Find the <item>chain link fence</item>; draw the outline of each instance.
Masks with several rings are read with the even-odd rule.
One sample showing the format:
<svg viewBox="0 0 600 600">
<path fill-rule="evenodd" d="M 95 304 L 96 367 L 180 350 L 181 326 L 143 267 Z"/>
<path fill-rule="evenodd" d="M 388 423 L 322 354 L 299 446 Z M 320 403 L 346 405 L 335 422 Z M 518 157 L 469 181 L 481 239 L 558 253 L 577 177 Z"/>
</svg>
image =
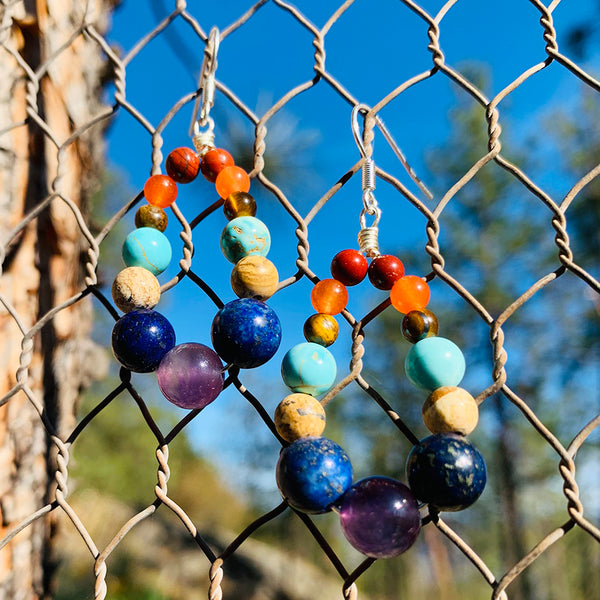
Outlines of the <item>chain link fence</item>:
<svg viewBox="0 0 600 600">
<path fill-rule="evenodd" d="M 220 553 L 200 534 L 195 521 L 169 495 L 169 445 L 201 412 L 193 410 L 165 434 L 124 368 L 117 386 L 65 434 L 52 418 L 39 389 L 40 370 L 32 363 L 33 351 L 45 327 L 58 322 L 63 312 L 93 297 L 95 311 L 103 311 L 116 320 L 119 316 L 106 289 L 98 280 L 99 256 L 108 235 L 143 199 L 142 191 L 103 223 L 99 231 L 94 234 L 86 211 L 63 191 L 69 152 L 91 128 L 105 126 L 116 113 L 126 113 L 140 125 L 151 144 L 152 173 L 162 172 L 164 132 L 179 118 L 190 119 L 196 100 L 202 100 L 203 118 L 208 116 L 207 81 L 214 73 L 215 105 L 225 104 L 254 129 L 252 187 L 265 189 L 295 224 L 297 254 L 292 263 L 276 265 L 287 276 L 279 283 L 279 291 L 307 280 L 316 285 L 320 276 L 310 268 L 309 243 L 318 247 L 320 238 L 311 239 L 311 223 L 348 183 L 360 177 L 359 171 L 373 158 L 373 138 L 386 134 L 377 115 L 395 100 L 430 79 L 443 79 L 469 96 L 484 109 L 488 150 L 442 195 L 429 202 L 403 182 L 403 168 L 391 173 L 376 166 L 376 177 L 396 190 L 398 202 L 410 203 L 426 219 L 425 246 L 432 266 L 426 280 L 440 280 L 464 302 L 489 330 L 493 363 L 489 385 L 475 396 L 484 411 L 488 399 L 498 392 L 521 412 L 523 422 L 543 439 L 553 456 L 563 482 L 565 521 L 535 542 L 530 550 L 504 572 L 496 572 L 438 511 L 423 509 L 423 522 L 449 539 L 489 586 L 491 599 L 506 598 L 508 586 L 575 528 L 600 541 L 598 523 L 591 522 L 581 498 L 574 457 L 600 423 L 600 415 L 583 424 L 567 443 L 561 442 L 528 402 L 509 386 L 505 326 L 523 306 L 570 273 L 582 281 L 593 296 L 600 292 L 600 282 L 579 263 L 567 233 L 569 209 L 600 172 L 600 164 L 582 176 L 563 197 L 554 197 L 503 153 L 501 121 L 502 107 L 522 85 L 548 67 L 561 68 L 593 92 L 600 92 L 600 82 L 561 52 L 553 20 L 559 0 L 546 6 L 537 0 L 525 4 L 539 13 L 539 48 L 530 65 L 491 99 L 465 74 L 445 61 L 443 38 L 444 23 L 461 3 L 453 0 L 430 12 L 412 0 L 401 0 L 423 32 L 422 53 L 429 53 L 429 67 L 400 82 L 391 68 L 387 83 L 390 91 L 370 107 L 364 105 L 359 116 L 363 145 L 355 164 L 336 166 L 343 176 L 315 202 L 305 216 L 283 187 L 265 174 L 265 155 L 269 148 L 268 126 L 275 117 L 300 97 L 325 88 L 346 104 L 349 124 L 351 110 L 360 104 L 345 76 L 327 69 L 328 36 L 355 2 L 349 0 L 334 8 L 322 26 L 317 26 L 302 10 L 283 0 L 263 0 L 245 10 L 219 31 L 204 19 L 201 7 L 182 1 L 174 2 L 170 13 L 121 55 L 97 25 L 92 3 L 81 7 L 78 22 L 70 22 L 36 71 L 30 67 L 24 54 L 13 46 L 9 33 L 22 12 L 21 2 L 2 2 L 2 52 L 9 54 L 26 80 L 27 114 L 5 117 L 1 134 L 6 137 L 27 126 L 37 127 L 51 154 L 50 192 L 31 202 L 24 218 L 5 231 L 0 246 L 4 264 L 10 259 L 12 247 L 50 205 L 69 211 L 78 226 L 70 241 L 81 247 L 85 273 L 83 283 L 74 295 L 54 303 L 32 320 L 19 314 L 7 283 L 0 294 L 3 316 L 18 330 L 19 362 L 12 386 L 0 402 L 7 406 L 25 397 L 38 413 L 37 427 L 49 437 L 55 453 L 51 491 L 25 519 L 4 533 L 3 547 L 52 513 L 64 513 L 74 525 L 90 556 L 96 580 L 94 598 L 111 597 L 106 581 L 111 555 L 130 532 L 159 510 L 173 511 L 205 557 L 210 581 L 209 598 L 220 599 L 229 561 L 257 530 L 290 509 L 285 502 L 264 513 L 236 538 Z M 445 254 L 454 252 L 451 246 L 441 251 L 442 217 L 450 204 L 460 201 L 460 192 L 491 162 L 503 170 L 550 212 L 556 250 L 555 263 L 498 315 L 487 307 L 445 269 Z M 124 523 L 105 546 L 100 548 L 69 501 L 68 482 L 72 444 L 94 426 L 94 420 L 119 394 L 130 394 L 156 440 L 158 465 L 155 501 Z M 218 60 L 234 35 L 250 25 L 265 5 L 286 15 L 290 25 L 301 30 L 312 39 L 314 55 L 303 82 L 287 90 L 270 106 L 259 114 L 242 101 L 243 91 L 228 87 L 219 77 Z M 137 94 L 127 78 L 131 63 L 157 38 L 166 35 L 173 23 L 187 25 L 186 47 L 204 59 L 199 87 L 193 87 L 158 119 L 149 119 L 131 98 Z M 53 64 L 84 41 L 102 55 L 108 66 L 112 103 L 85 122 L 75 121 L 66 133 L 48 123 L 37 101 L 40 90 L 52 77 Z M 419 440 L 399 410 L 363 371 L 364 342 L 371 325 L 391 303 L 386 299 L 362 318 L 345 310 L 342 314 L 352 344 L 350 367 L 321 401 L 325 406 L 349 386 L 360 387 L 411 444 Z M 198 251 L 204 244 L 203 222 L 222 206 L 220 200 L 194 214 L 186 214 L 174 203 L 171 211 L 180 228 L 179 273 L 162 284 L 161 293 L 175 294 L 182 281 L 191 282 L 214 303 L 216 312 L 230 290 L 215 290 L 205 281 L 202 253 Z M 357 581 L 375 562 L 371 557 L 350 569 L 319 530 L 317 517 L 296 513 L 339 575 L 344 598 L 357 598 Z M 267 428 L 275 435 L 275 427 L 259 396 L 245 386 L 243 374 L 233 366 L 226 375 L 226 384 L 247 399 Z"/>
</svg>

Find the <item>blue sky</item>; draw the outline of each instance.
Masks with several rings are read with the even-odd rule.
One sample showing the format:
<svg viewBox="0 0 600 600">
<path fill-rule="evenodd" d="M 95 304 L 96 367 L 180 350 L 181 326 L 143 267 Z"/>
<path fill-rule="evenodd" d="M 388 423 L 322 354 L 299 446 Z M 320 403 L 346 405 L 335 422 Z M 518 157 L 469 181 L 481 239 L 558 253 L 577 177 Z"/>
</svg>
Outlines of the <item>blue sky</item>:
<svg viewBox="0 0 600 600">
<path fill-rule="evenodd" d="M 400 2 L 357 0 L 326 36 L 326 68 L 360 101 L 372 105 L 402 82 L 431 66 L 426 23 Z M 351 108 L 324 81 L 294 100 L 268 124 L 267 150 L 291 158 L 286 176 L 276 182 L 303 214 L 360 158 L 350 127 Z M 279 7 L 268 3 L 248 23 L 225 39 L 219 49 L 217 77 L 260 115 L 290 88 L 314 77 L 312 36 Z M 529 67 L 545 58 L 539 13 L 530 2 L 512 0 L 499 3 L 459 0 L 441 22 L 441 42 L 448 64 L 459 68 L 468 61 L 488 64 L 492 96 Z M 180 17 L 136 56 L 127 68 L 127 98 L 155 127 L 179 98 L 195 89 L 203 51 L 202 43 Z M 424 173 L 425 156 L 439 148 L 449 133 L 448 110 L 456 103 L 455 87 L 441 74 L 411 89 L 383 109 L 381 115 L 417 173 Z M 577 80 L 557 63 L 524 84 L 500 105 L 501 116 L 523 140 L 558 106 L 568 111 L 579 87 Z M 355 246 L 361 200 L 360 173 L 337 194 L 310 225 L 310 267 L 321 278 L 329 277 L 329 261 L 337 251 Z M 283 322 L 283 340 L 279 352 L 268 365 L 242 375 L 249 388 L 264 391 L 266 408 L 271 412 L 287 392 L 278 375 L 282 355 L 293 345 L 302 341 L 302 323 L 313 311 L 310 305 L 310 284 L 302 282 L 279 293 L 269 301 Z M 123 203 L 140 190 L 151 168 L 151 140 L 147 131 L 121 108 L 108 134 L 108 158 L 112 169 L 119 175 Z M 379 241 L 382 252 L 402 254 L 402 247 L 425 247 L 425 218 L 389 186 L 380 181 L 375 193 L 383 211 Z M 179 341 L 210 343 L 210 324 L 217 309 L 195 286 L 185 281 L 166 294 L 157 308 L 173 322 Z M 235 298 L 228 285 L 231 266 L 219 251 L 219 234 L 227 221 L 219 210 L 195 229 L 194 269 L 227 301 Z M 225 451 L 230 434 L 217 442 L 220 433 L 246 427 L 238 395 L 225 393 L 191 425 L 192 440 L 200 451 L 210 453 L 218 442 Z M 284 278 L 295 272 L 296 247 L 295 222 L 255 183 L 251 190 L 259 201 L 258 215 L 270 228 L 273 242 L 270 256 Z M 157 23 L 157 15 L 170 11 L 173 3 L 166 0 L 142 3 L 125 0 L 115 13 L 109 38 L 126 52 Z M 228 2 L 189 2 L 187 7 L 207 33 L 213 25 L 223 29 L 252 4 L 236 0 Z M 212 185 L 201 178 L 180 189 L 178 204 L 189 221 L 216 198 Z M 214 111 L 218 146 L 232 122 L 251 140 L 253 127 L 233 111 L 225 98 L 217 92 Z M 563 1 L 555 11 L 555 24 L 559 36 L 592 12 L 593 0 Z M 192 145 L 187 133 L 192 111 L 191 103 L 170 123 L 164 133 L 163 155 L 179 145 Z M 374 161 L 400 178 L 413 192 L 418 193 L 380 135 L 376 132 Z M 359 315 L 385 297 L 365 282 L 350 290 L 350 310 Z M 320 28 L 341 2 L 309 0 L 296 5 Z M 331 348 L 337 359 L 340 375 L 345 374 L 349 358 L 350 330 L 343 326 L 339 341 Z M 181 256 L 178 223 L 172 218 L 167 232 L 173 244 L 175 256 Z M 423 275 L 428 259 L 423 249 L 423 264 L 406 266 L 408 271 Z M 138 380 L 161 400 L 151 375 Z M 433 12 L 443 5 L 443 1 L 421 1 L 420 5 Z M 177 272 L 176 261 L 159 279 L 164 283 Z M 121 244 L 120 232 L 110 235 L 106 244 Z M 127 217 L 124 228 L 133 228 L 133 214 Z M 245 449 L 236 448 L 237 458 Z"/>
</svg>

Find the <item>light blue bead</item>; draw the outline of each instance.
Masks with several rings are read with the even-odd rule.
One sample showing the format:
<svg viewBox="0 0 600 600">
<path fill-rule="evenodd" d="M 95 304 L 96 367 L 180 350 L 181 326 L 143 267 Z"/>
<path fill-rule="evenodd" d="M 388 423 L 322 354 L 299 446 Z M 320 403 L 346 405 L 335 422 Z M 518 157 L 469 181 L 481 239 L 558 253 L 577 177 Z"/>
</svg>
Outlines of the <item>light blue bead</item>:
<svg viewBox="0 0 600 600">
<path fill-rule="evenodd" d="M 282 362 L 281 371 L 284 382 L 293 392 L 306 393 L 315 397 L 321 395 L 331 388 L 335 380 L 337 369 L 335 360 L 332 354 L 324 347 L 312 342 L 305 342 L 292 347 L 285 355 Z"/>
<path fill-rule="evenodd" d="M 142 227 L 136 229 L 129 234 L 125 240 L 122 250 L 123 259 L 126 265 L 130 267 L 135 266 L 145 268 L 155 275 L 162 273 L 169 265 L 172 255 L 172 251 L 171 246 L 166 236 L 158 230 L 150 227 Z"/>
<path fill-rule="evenodd" d="M 270 250 L 271 240 L 269 231 L 264 223 L 255 217 L 249 216 L 243 216 L 232 219 L 223 230 L 220 241 L 223 254 L 229 261 L 235 264 L 242 258 L 249 255 L 253 255 L 266 256 Z"/>
<path fill-rule="evenodd" d="M 419 341 L 412 346 L 405 359 L 405 372 L 410 381 L 417 387 L 431 391 L 444 386 L 457 386 L 463 378 L 465 370 L 465 359 L 460 349 L 451 341 L 442 337 L 430 337 Z"/>
</svg>

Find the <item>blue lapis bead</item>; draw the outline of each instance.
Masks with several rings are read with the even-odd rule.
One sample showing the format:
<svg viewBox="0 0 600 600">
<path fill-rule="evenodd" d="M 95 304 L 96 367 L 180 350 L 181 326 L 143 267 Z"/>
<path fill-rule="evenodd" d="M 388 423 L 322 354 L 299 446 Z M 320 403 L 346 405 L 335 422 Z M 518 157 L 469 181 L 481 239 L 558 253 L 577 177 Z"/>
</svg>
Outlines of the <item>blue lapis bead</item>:
<svg viewBox="0 0 600 600">
<path fill-rule="evenodd" d="M 176 339 L 174 329 L 166 317 L 156 311 L 148 309 L 139 309 L 127 313 L 116 322 L 112 331 L 111 344 L 114 355 L 120 364 L 134 372 L 146 373 L 156 370 L 165 354 L 175 346 Z"/>
<path fill-rule="evenodd" d="M 265 224 L 255 217 L 249 216 L 242 216 L 233 219 L 229 222 L 222 232 L 220 242 L 222 251 L 227 260 L 235 264 L 241 259 L 246 256 L 253 255 L 266 256 L 270 250 L 271 240 L 269 231 Z"/>
<path fill-rule="evenodd" d="M 487 477 L 486 465 L 483 457 L 477 448 L 464 437 L 457 434 L 435 434 L 424 439 L 414 446 L 407 459 L 407 478 L 411 490 L 420 501 L 434 505 L 439 511 L 458 511 L 468 507 L 477 500 L 485 488 Z"/>
<path fill-rule="evenodd" d="M 261 365 L 268 361 L 278 350 L 281 340 L 281 324 L 275 312 L 268 305 L 261 301 L 249 298 L 241 298 L 228 303 L 218 311 L 212 323 L 211 334 L 213 346 L 218 355 L 227 363 L 233 364 L 241 368 L 253 368 Z"/>
<path fill-rule="evenodd" d="M 331 352 L 321 345 L 311 342 L 305 342 L 292 347 L 284 356 L 281 367 L 281 372 L 284 383 L 294 392 L 308 394 L 316 397 L 324 393 L 331 388 L 335 380 L 337 369 L 335 360 Z"/>
<path fill-rule="evenodd" d="M 281 451 L 276 470 L 277 485 L 283 497 L 290 506 L 302 512 L 316 514 L 328 511 L 352 484 L 352 467 L 349 457 L 339 445 L 329 439 L 321 437 L 300 438 Z"/>
<path fill-rule="evenodd" d="M 130 267 L 135 266 L 145 268 L 155 275 L 162 273 L 168 266 L 171 260 L 172 254 L 172 249 L 167 237 L 157 229 L 150 227 L 140 227 L 131 232 L 127 237 L 123 245 L 122 252 L 123 259 L 126 265 Z"/>
<path fill-rule="evenodd" d="M 465 371 L 465 359 L 460 349 L 451 341 L 442 337 L 431 337 L 420 340 L 410 348 L 405 360 L 405 372 L 410 381 L 417 387 L 430 391 L 445 386 L 457 386 L 463 378 Z"/>
</svg>

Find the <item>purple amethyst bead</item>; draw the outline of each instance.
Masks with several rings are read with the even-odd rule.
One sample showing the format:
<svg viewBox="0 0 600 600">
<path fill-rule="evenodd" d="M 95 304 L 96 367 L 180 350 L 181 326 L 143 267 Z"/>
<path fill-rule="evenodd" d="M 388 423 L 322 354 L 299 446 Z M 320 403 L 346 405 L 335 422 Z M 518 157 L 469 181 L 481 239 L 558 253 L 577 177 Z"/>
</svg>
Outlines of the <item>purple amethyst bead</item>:
<svg viewBox="0 0 600 600">
<path fill-rule="evenodd" d="M 375 558 L 389 558 L 401 554 L 413 544 L 420 530 L 421 522 L 417 501 L 408 487 L 396 480 L 385 477 L 375 476 L 363 479 L 352 485 L 339 501 L 340 520 L 343 532 L 352 546 L 367 556 Z"/>
<path fill-rule="evenodd" d="M 187 409 L 199 409 L 203 408 L 215 400 L 223 388 L 222 362 L 218 356 L 211 348 L 199 343 L 185 343 L 173 347 L 163 358 L 157 370 L 158 384 L 164 396 L 175 405 Z"/>
</svg>

